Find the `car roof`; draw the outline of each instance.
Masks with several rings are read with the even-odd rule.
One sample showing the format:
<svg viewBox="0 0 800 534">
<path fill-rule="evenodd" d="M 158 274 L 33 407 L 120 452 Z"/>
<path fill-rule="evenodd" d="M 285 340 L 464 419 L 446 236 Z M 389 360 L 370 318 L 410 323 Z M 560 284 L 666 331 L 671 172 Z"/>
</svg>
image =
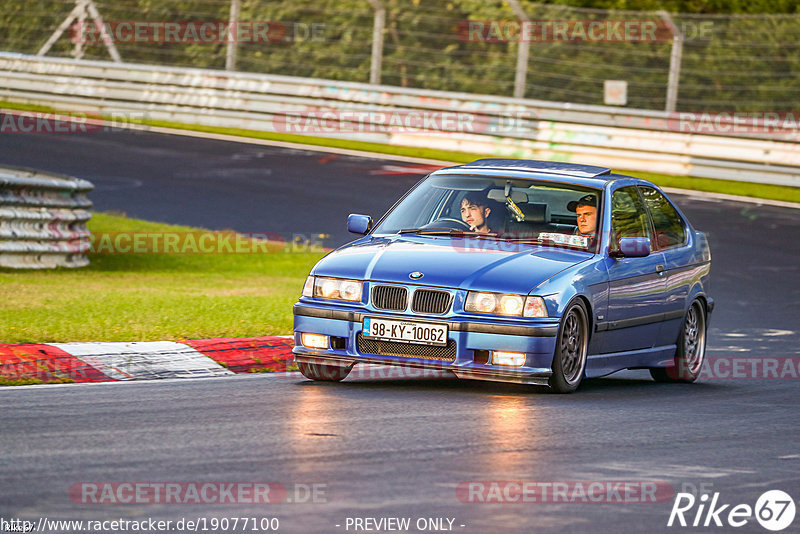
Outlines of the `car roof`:
<svg viewBox="0 0 800 534">
<path fill-rule="evenodd" d="M 628 176 L 612 174 L 610 168 L 562 162 L 498 158 L 487 158 L 477 160 L 467 164 L 444 168 L 433 172 L 432 175 L 445 174 L 478 174 L 494 176 L 506 176 L 518 178 L 545 179 L 565 183 L 598 188 L 604 187 L 608 182 L 618 180 L 635 180 L 641 183 L 648 182 Z"/>
</svg>

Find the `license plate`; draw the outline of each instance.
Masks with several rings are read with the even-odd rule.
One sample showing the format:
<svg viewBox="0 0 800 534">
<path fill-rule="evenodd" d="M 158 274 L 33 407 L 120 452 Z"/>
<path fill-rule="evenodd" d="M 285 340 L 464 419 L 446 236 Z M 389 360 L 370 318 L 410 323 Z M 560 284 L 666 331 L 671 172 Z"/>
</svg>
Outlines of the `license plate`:
<svg viewBox="0 0 800 534">
<path fill-rule="evenodd" d="M 363 319 L 362 330 L 362 335 L 374 339 L 404 342 L 429 345 L 446 346 L 448 339 L 448 325 L 407 321 L 399 321 L 368 317 Z"/>
</svg>

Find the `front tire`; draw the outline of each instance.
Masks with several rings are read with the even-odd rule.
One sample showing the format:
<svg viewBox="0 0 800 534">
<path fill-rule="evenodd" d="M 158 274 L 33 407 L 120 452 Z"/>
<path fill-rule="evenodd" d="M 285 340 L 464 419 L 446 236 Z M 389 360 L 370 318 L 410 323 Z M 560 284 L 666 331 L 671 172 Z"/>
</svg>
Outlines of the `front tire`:
<svg viewBox="0 0 800 534">
<path fill-rule="evenodd" d="M 561 393 L 569 393 L 575 391 L 584 377 L 587 356 L 589 332 L 586 308 L 581 301 L 577 300 L 569 306 L 562 319 L 559 329 L 549 385 L 554 392 Z"/>
<path fill-rule="evenodd" d="M 687 312 L 678 338 L 676 352 L 673 366 L 666 368 L 650 368 L 651 377 L 658 382 L 669 382 L 690 383 L 695 381 L 701 372 L 705 355 L 707 331 L 707 315 L 704 306 L 699 300 L 695 300 Z"/>
<path fill-rule="evenodd" d="M 296 362 L 300 371 L 305 377 L 316 381 L 339 382 L 348 376 L 353 366 L 340 366 L 336 365 L 301 362 Z"/>
</svg>

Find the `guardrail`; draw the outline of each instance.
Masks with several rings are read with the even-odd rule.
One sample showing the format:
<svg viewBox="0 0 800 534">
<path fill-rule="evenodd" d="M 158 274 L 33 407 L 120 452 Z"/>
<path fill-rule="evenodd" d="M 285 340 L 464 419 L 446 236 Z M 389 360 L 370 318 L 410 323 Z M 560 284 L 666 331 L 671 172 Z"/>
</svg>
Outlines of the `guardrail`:
<svg viewBox="0 0 800 534">
<path fill-rule="evenodd" d="M 81 267 L 90 263 L 86 255 L 90 248 L 90 234 L 85 223 L 92 217 L 88 209 L 93 205 L 85 195 L 94 188 L 90 182 L 65 176 L 18 168 L 0 167 L 0 267 L 27 269 L 39 269 L 61 267 Z"/>
<path fill-rule="evenodd" d="M 730 135 L 682 132 L 681 114 L 601 106 L 587 106 L 522 99 L 402 88 L 347 82 L 211 70 L 51 58 L 0 53 L 0 98 L 107 115 L 125 114 L 148 119 L 267 131 L 279 131 L 407 146 L 430 147 L 502 156 L 527 157 L 597 164 L 621 169 L 800 186 L 800 130 L 791 121 L 766 128 L 737 118 L 716 119 L 718 129 Z M 455 114 L 456 120 L 443 121 L 434 128 L 393 128 L 389 122 L 392 116 L 408 117 L 412 114 Z M 309 116 L 333 127 L 307 128 Z"/>
</svg>

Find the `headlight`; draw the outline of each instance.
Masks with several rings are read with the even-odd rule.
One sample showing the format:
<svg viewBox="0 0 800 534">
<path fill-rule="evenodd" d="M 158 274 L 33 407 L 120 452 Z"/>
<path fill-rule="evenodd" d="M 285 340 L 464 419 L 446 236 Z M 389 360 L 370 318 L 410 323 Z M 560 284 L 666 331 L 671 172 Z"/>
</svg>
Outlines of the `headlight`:
<svg viewBox="0 0 800 534">
<path fill-rule="evenodd" d="M 341 298 L 350 301 L 361 301 L 363 282 L 355 281 L 345 280 L 341 282 L 339 290 Z"/>
<path fill-rule="evenodd" d="M 301 333 L 301 342 L 303 346 L 310 348 L 325 349 L 329 349 L 329 339 L 327 335 L 318 334 L 312 333 Z"/>
<path fill-rule="evenodd" d="M 516 366 L 520 366 L 524 365 L 526 358 L 525 353 L 501 351 L 492 351 L 491 363 L 495 365 Z"/>
<path fill-rule="evenodd" d="M 523 295 L 480 292 L 469 292 L 465 304 L 465 311 L 472 312 L 512 316 L 539 317 L 547 317 L 547 311 L 543 299 L 537 296 L 531 297 L 527 297 Z"/>
<path fill-rule="evenodd" d="M 497 299 L 494 293 L 486 293 L 470 292 L 467 297 L 465 308 L 466 311 L 483 313 L 495 313 L 497 305 Z"/>
<path fill-rule="evenodd" d="M 354 302 L 361 302 L 362 294 L 363 282 L 356 280 L 339 279 L 335 278 L 311 277 L 313 280 L 313 296 L 327 299 L 342 300 Z"/>
<path fill-rule="evenodd" d="M 302 297 L 313 297 L 314 280 L 314 276 L 309 275 L 306 280 L 302 292 Z"/>
<path fill-rule="evenodd" d="M 531 317 L 544 318 L 548 317 L 547 309 L 543 298 L 538 296 L 528 296 L 525 302 L 524 317 Z"/>
<path fill-rule="evenodd" d="M 522 297 L 517 295 L 503 295 L 500 300 L 499 306 L 500 312 L 504 315 L 508 315 L 517 316 L 522 314 L 524 301 Z"/>
</svg>

